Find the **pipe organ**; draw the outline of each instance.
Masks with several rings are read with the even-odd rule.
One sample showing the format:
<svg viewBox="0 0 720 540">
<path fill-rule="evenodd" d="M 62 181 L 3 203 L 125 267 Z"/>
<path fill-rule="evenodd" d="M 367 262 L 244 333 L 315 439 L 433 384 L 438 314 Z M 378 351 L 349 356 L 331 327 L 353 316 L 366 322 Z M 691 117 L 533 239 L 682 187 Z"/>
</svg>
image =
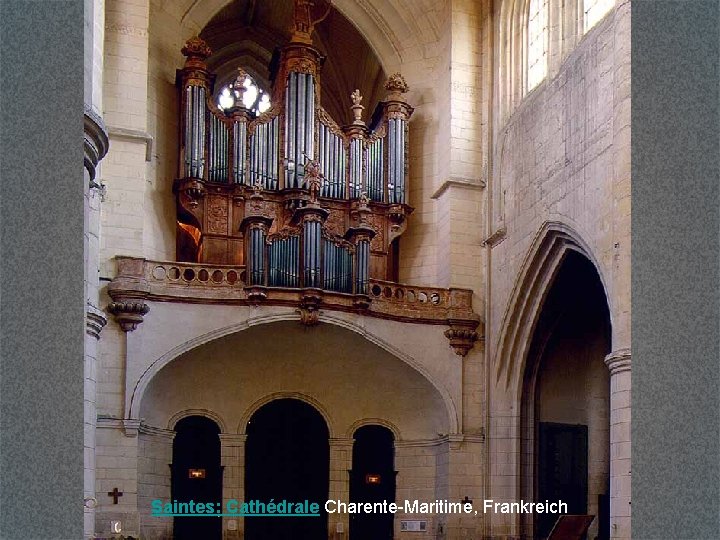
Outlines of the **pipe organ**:
<svg viewBox="0 0 720 540">
<path fill-rule="evenodd" d="M 400 74 L 391 75 L 386 85 L 387 97 L 377 108 L 375 125 L 369 126 L 362 120 L 362 98 L 357 91 L 350 96 L 355 119 L 352 124 L 340 127 L 322 107 L 320 69 L 323 59 L 312 43 L 312 23 L 307 2 L 297 2 L 293 34 L 290 42 L 281 49 L 273 80 L 271 108 L 256 116 L 243 106 L 244 74 L 241 70 L 232 90 L 240 97 L 231 108 L 218 109 L 214 96 L 214 76 L 208 71 L 206 60 L 212 52 L 206 43 L 197 37 L 190 39 L 181 50 L 187 61 L 177 76 L 180 104 L 180 144 L 178 178 L 174 184 L 177 206 L 177 260 L 197 263 L 238 265 L 245 266 L 245 282 L 252 287 L 312 288 L 352 294 L 366 294 L 370 278 L 396 281 L 397 242 L 413 209 L 407 204 L 408 174 L 408 122 L 413 110 L 403 97 L 409 88 Z"/>
</svg>

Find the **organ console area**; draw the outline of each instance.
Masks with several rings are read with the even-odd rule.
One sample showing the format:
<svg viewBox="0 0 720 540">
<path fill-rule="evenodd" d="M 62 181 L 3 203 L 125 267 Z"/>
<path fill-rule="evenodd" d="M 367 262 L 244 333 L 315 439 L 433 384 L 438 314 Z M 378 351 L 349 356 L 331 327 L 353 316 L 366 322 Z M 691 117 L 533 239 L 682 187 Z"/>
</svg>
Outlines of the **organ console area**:
<svg viewBox="0 0 720 540">
<path fill-rule="evenodd" d="M 322 107 L 323 90 L 320 75 L 323 58 L 312 42 L 313 25 L 312 2 L 296 2 L 292 38 L 277 54 L 271 70 L 271 107 L 258 115 L 243 104 L 246 74 L 240 69 L 231 93 L 235 97 L 233 106 L 218 108 L 213 77 L 205 63 L 212 51 L 198 36 L 189 40 L 182 49 L 186 64 L 177 74 L 180 108 L 180 140 L 178 177 L 174 184 L 177 209 L 177 257 L 180 262 L 245 266 L 244 283 L 260 292 L 264 287 L 313 288 L 349 294 L 367 294 L 370 278 L 397 282 L 399 241 L 413 209 L 407 204 L 408 178 L 408 121 L 414 110 L 403 97 L 408 88 L 401 74 L 391 76 L 385 86 L 387 94 L 367 124 L 363 119 L 362 97 L 358 90 L 346 98 L 355 118 L 350 125 L 340 126 Z"/>
</svg>

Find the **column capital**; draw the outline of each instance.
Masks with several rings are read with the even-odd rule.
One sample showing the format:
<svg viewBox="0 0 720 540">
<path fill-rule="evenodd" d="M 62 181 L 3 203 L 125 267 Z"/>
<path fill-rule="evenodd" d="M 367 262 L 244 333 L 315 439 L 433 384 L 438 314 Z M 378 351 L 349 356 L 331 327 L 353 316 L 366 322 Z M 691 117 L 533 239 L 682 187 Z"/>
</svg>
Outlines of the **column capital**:
<svg viewBox="0 0 720 540">
<path fill-rule="evenodd" d="M 330 437 L 329 441 L 330 448 L 331 447 L 353 446 L 354 440 L 352 437 L 348 438 L 335 437 Z"/>
<path fill-rule="evenodd" d="M 99 339 L 100 333 L 107 323 L 107 318 L 104 313 L 104 312 L 94 306 L 89 301 L 86 306 L 86 333 L 89 335 Z"/>
<path fill-rule="evenodd" d="M 623 348 L 612 352 L 605 357 L 604 361 L 610 372 L 611 376 L 624 371 L 631 371 L 631 352 L 629 348 Z"/>
<path fill-rule="evenodd" d="M 226 447 L 240 446 L 244 446 L 247 439 L 247 434 L 234 434 L 220 433 L 219 435 L 221 446 Z"/>
</svg>

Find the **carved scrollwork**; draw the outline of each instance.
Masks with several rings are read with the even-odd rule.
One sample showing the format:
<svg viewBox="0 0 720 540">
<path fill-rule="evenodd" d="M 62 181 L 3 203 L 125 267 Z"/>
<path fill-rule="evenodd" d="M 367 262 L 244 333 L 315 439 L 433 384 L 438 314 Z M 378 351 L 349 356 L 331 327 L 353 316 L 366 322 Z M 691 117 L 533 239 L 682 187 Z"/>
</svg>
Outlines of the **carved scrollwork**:
<svg viewBox="0 0 720 540">
<path fill-rule="evenodd" d="M 355 245 L 343 238 L 330 232 L 324 227 L 323 227 L 321 231 L 322 237 L 327 240 L 331 242 L 337 246 L 345 249 L 352 253 L 356 252 L 355 251 Z"/>
<path fill-rule="evenodd" d="M 262 113 L 253 120 L 248 123 L 248 135 L 253 135 L 257 127 L 264 124 L 268 123 L 280 114 L 280 109 L 276 107 L 271 107 L 271 108 Z"/>
<path fill-rule="evenodd" d="M 376 214 L 370 214 L 368 218 L 368 224 L 375 232 L 375 234 L 371 241 L 371 250 L 376 251 L 384 251 L 387 247 L 385 236 L 385 229 L 383 216 Z"/>
<path fill-rule="evenodd" d="M 207 217 L 208 223 L 208 231 L 211 233 L 227 233 L 228 212 L 226 199 L 222 199 L 212 198 L 209 204 Z"/>
<path fill-rule="evenodd" d="M 343 236 L 345 232 L 346 228 L 345 217 L 343 212 L 339 211 L 331 211 L 328 218 L 325 223 L 325 227 L 327 230 L 328 234 L 339 236 Z"/>
<path fill-rule="evenodd" d="M 340 137 L 345 141 L 345 135 L 341 128 L 335 121 L 327 112 L 323 107 L 317 106 L 316 109 L 316 114 L 319 121 L 327 127 L 329 128 L 332 133 Z"/>
<path fill-rule="evenodd" d="M 319 293 L 311 292 L 305 292 L 303 295 L 297 310 L 300 316 L 300 322 L 306 326 L 316 326 L 319 322 L 320 310 L 320 306 L 322 302 L 322 298 Z"/>
<path fill-rule="evenodd" d="M 267 236 L 266 242 L 269 244 L 275 241 L 284 240 L 290 237 L 299 236 L 303 233 L 300 227 L 287 227 Z"/>
</svg>

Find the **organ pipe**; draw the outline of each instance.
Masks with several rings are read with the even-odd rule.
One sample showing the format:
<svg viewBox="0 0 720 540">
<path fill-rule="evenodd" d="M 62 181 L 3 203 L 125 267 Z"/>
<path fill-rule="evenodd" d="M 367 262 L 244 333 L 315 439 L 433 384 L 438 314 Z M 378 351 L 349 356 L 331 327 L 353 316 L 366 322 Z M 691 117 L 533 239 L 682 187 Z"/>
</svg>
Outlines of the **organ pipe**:
<svg viewBox="0 0 720 540">
<path fill-rule="evenodd" d="M 271 109 L 255 118 L 240 104 L 223 112 L 209 102 L 213 82 L 204 61 L 209 53 L 196 37 L 192 45 L 182 49 L 187 58 L 185 66 L 178 74 L 181 102 L 179 177 L 176 191 L 185 193 L 182 212 L 195 213 L 202 233 L 205 226 L 214 228 L 205 237 L 208 253 L 228 252 L 223 260 L 246 265 L 247 282 L 253 285 L 276 287 L 316 287 L 343 293 L 366 294 L 370 277 L 371 237 L 382 228 L 386 231 L 382 241 L 372 247 L 373 267 L 384 277 L 383 262 L 391 235 L 401 234 L 405 217 L 412 209 L 406 206 L 408 120 L 413 111 L 402 95 L 408 91 L 400 75 L 393 75 L 386 86 L 388 97 L 381 104 L 381 116 L 373 130 L 362 121 L 359 91 L 353 95 L 354 124 L 341 128 L 321 106 L 319 81 L 320 55 L 310 44 L 292 42 L 281 50 Z M 312 184 L 313 190 L 303 197 L 291 192 L 274 195 L 264 192 L 289 189 L 308 190 Z M 226 189 L 215 188 L 204 191 L 203 182 L 230 183 Z M 233 203 L 223 207 L 208 207 L 222 197 L 233 197 Z M 306 171 L 307 160 L 313 160 L 313 168 Z M 236 229 L 224 236 L 216 231 Z M 270 223 L 274 221 L 273 235 L 269 235 Z M 229 251 L 243 249 L 240 256 Z M 215 208 L 227 208 L 225 215 Z"/>
</svg>

